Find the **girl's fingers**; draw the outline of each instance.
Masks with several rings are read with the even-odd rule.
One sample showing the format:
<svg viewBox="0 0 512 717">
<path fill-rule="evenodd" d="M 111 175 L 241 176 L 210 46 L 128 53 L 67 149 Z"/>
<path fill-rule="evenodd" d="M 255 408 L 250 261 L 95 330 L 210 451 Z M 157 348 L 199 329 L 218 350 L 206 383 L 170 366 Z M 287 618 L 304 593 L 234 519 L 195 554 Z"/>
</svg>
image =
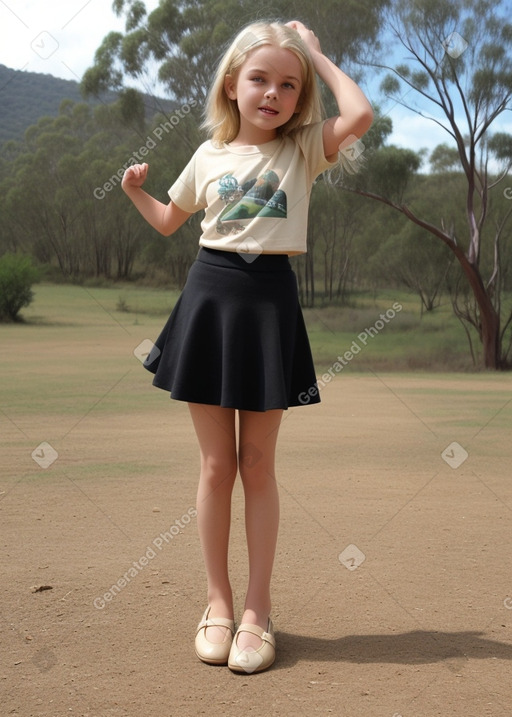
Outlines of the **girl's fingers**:
<svg viewBox="0 0 512 717">
<path fill-rule="evenodd" d="M 316 50 L 321 51 L 319 41 L 314 32 L 307 27 L 300 21 L 293 21 L 286 23 L 286 25 L 297 31 L 301 37 L 305 44 L 309 46 L 311 50 Z"/>
<path fill-rule="evenodd" d="M 139 164 L 133 165 L 128 169 L 130 170 L 131 169 L 133 174 L 138 177 L 145 175 L 147 172 L 148 165 L 144 163 L 145 164 Z"/>
<path fill-rule="evenodd" d="M 124 174 L 124 180 L 128 182 L 132 182 L 140 184 L 144 181 L 147 175 L 148 166 L 145 162 L 144 164 L 139 164 L 133 165 L 127 168 Z"/>
<path fill-rule="evenodd" d="M 293 29 L 297 30 L 300 28 L 305 29 L 303 30 L 307 29 L 305 25 L 302 22 L 298 21 L 291 21 L 285 24 Z"/>
</svg>

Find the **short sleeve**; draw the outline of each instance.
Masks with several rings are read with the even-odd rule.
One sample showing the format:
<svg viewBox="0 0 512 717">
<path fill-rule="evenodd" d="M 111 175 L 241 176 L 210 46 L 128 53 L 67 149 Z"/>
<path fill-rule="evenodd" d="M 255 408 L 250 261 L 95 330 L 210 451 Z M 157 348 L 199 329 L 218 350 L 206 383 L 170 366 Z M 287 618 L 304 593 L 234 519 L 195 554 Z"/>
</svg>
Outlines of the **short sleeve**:
<svg viewBox="0 0 512 717">
<path fill-rule="evenodd" d="M 306 160 L 309 176 L 311 182 L 320 174 L 328 169 L 333 167 L 336 161 L 332 162 L 327 160 L 324 153 L 323 138 L 323 131 L 324 121 L 307 125 L 298 130 L 293 134 L 293 138 L 300 147 L 303 154 Z"/>
<path fill-rule="evenodd" d="M 181 209 L 190 213 L 194 213 L 207 207 L 205 192 L 205 188 L 202 183 L 200 170 L 201 164 L 200 158 L 201 156 L 202 145 L 201 145 L 168 191 L 171 200 Z"/>
</svg>

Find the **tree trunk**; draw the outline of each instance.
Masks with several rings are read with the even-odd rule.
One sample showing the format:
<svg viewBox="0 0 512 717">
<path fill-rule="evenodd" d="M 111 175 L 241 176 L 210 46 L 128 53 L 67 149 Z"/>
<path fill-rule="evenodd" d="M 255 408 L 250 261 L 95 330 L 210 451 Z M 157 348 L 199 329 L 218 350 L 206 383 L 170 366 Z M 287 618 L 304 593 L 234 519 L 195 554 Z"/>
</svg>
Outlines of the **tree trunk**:
<svg viewBox="0 0 512 717">
<path fill-rule="evenodd" d="M 415 223 L 443 241 L 453 253 L 458 261 L 470 285 L 474 298 L 479 310 L 479 325 L 475 326 L 478 332 L 482 344 L 484 368 L 497 370 L 507 368 L 506 361 L 502 354 L 502 338 L 500 332 L 500 316 L 493 303 L 490 292 L 486 289 L 478 266 L 470 261 L 463 249 L 455 243 L 454 239 L 434 225 L 417 217 L 405 204 L 398 204 L 380 195 L 360 189 L 354 190 L 348 190 L 381 202 L 399 211 Z"/>
<path fill-rule="evenodd" d="M 483 364 L 485 368 L 497 370 L 505 368 L 501 350 L 502 346 L 500 331 L 500 316 L 494 305 L 490 294 L 485 286 L 478 266 L 470 260 L 462 248 L 455 244 L 452 240 L 442 239 L 453 253 L 458 261 L 469 283 L 475 301 L 478 308 L 478 320 L 470 319 L 470 323 L 477 329 L 482 346 Z"/>
<path fill-rule="evenodd" d="M 478 328 L 482 345 L 484 367 L 495 370 L 504 368 L 502 364 L 501 355 L 500 324 L 500 318 L 485 287 L 478 267 L 469 260 L 463 251 L 456 247 L 452 248 L 469 282 L 479 310 L 480 325 Z"/>
</svg>

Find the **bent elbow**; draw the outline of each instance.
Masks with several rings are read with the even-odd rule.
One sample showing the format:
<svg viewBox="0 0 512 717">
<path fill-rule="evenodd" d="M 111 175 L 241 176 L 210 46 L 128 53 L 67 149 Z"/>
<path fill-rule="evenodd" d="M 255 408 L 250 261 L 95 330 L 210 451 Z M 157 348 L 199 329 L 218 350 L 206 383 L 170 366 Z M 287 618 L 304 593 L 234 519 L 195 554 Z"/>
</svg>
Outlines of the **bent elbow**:
<svg viewBox="0 0 512 717">
<path fill-rule="evenodd" d="M 362 110 L 358 122 L 358 131 L 360 132 L 359 137 L 363 136 L 370 128 L 373 122 L 374 118 L 374 114 L 373 109 L 369 103 L 368 106 Z"/>
</svg>

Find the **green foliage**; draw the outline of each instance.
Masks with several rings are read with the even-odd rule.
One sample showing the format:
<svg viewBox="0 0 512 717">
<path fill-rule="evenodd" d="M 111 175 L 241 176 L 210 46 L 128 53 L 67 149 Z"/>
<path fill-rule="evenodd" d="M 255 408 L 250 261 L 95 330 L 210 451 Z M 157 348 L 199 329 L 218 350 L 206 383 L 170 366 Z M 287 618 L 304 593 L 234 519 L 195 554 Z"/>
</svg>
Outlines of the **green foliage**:
<svg viewBox="0 0 512 717">
<path fill-rule="evenodd" d="M 378 105 L 374 105 L 374 120 L 372 125 L 364 136 L 364 141 L 365 151 L 375 151 L 384 146 L 389 136 L 392 132 L 392 121 L 389 115 L 382 115 L 381 111 Z"/>
<path fill-rule="evenodd" d="M 25 131 L 43 116 L 53 116 L 58 113 L 60 104 L 64 98 L 68 98 L 74 102 L 82 101 L 80 87 L 77 82 L 60 79 L 47 75 L 23 71 L 15 71 L 0 64 L 0 86 L 2 90 L 1 121 L 0 126 L 0 145 L 10 140 L 22 140 Z M 91 106 L 97 105 L 99 101 L 93 98 L 90 102 Z M 108 98 L 102 97 L 103 102 Z"/>
<path fill-rule="evenodd" d="M 399 80 L 395 77 L 391 75 L 387 75 L 381 83 L 380 89 L 383 94 L 392 96 L 398 94 L 401 86 Z M 398 73 L 398 67 L 397 70 Z"/>
<path fill-rule="evenodd" d="M 113 7 L 116 13 L 125 18 L 125 34 L 111 33 L 105 37 L 96 54 L 94 64 L 84 75 L 82 89 L 87 96 L 109 88 L 117 91 L 123 86 L 123 82 L 143 75 L 148 67 L 157 62 L 159 79 L 169 96 L 181 103 L 195 99 L 198 105 L 203 106 L 214 69 L 225 46 L 238 29 L 254 21 L 268 18 L 285 21 L 298 18 L 313 28 L 319 37 L 324 51 L 337 64 L 353 62 L 368 54 L 368 48 L 377 48 L 382 15 L 390 0 L 383 0 L 363 5 L 353 0 L 326 0 L 321 3 L 304 0 L 276 0 L 260 3 L 255 7 L 253 0 L 162 0 L 157 8 L 147 15 L 141 0 L 116 0 Z"/>
<path fill-rule="evenodd" d="M 122 85 L 122 74 L 116 66 L 115 59 L 121 48 L 123 37 L 121 33 L 117 32 L 110 32 L 104 39 L 102 43 L 95 53 L 95 63 L 93 67 L 87 70 L 82 79 L 81 88 L 85 98 L 94 95 L 98 95 L 108 89 L 117 90 L 121 89 Z"/>
<path fill-rule="evenodd" d="M 133 162 L 147 161 L 152 165 L 147 185 L 149 191 L 165 200 L 166 190 L 189 159 L 192 150 L 199 142 L 197 127 L 192 118 L 183 112 L 177 124 L 170 123 L 165 115 L 158 115 L 150 125 L 145 123 L 136 100 L 131 106 L 129 89 L 116 104 L 100 107 L 94 112 L 85 104 L 63 103 L 58 117 L 42 119 L 27 132 L 25 143 L 12 147 L 9 161 L 0 161 L 0 214 L 4 231 L 0 250 L 30 252 L 42 263 L 57 266 L 65 277 L 73 281 L 80 281 L 87 277 L 126 279 L 133 278 L 136 263 L 139 272 L 148 268 L 141 251 L 143 239 L 152 237 L 153 231 L 145 225 L 122 191 L 120 185 L 124 169 Z M 168 277 L 181 284 L 193 256 L 198 234 L 197 220 L 182 228 L 173 239 L 174 254 L 168 258 L 181 267 L 179 271 L 169 270 Z M 180 242 L 180 236 L 189 239 L 188 246 Z"/>
<path fill-rule="evenodd" d="M 506 163 L 509 167 L 512 162 L 512 135 L 501 132 L 496 132 L 488 139 L 488 148 L 491 154 L 497 159 Z"/>
<path fill-rule="evenodd" d="M 33 265 L 31 257 L 9 253 L 0 256 L 0 321 L 19 321 L 19 313 L 22 308 L 28 306 L 33 299 L 32 285 L 39 280 L 39 270 Z"/>
<path fill-rule="evenodd" d="M 460 157 L 457 149 L 450 147 L 445 143 L 442 143 L 433 150 L 430 156 L 430 164 L 433 172 L 438 173 L 443 173 L 441 172 L 460 170 Z"/>
<path fill-rule="evenodd" d="M 61 106 L 66 105 L 84 104 L 95 110 L 99 110 L 106 105 L 110 105 L 118 99 L 118 94 L 104 89 L 108 84 L 105 80 L 105 73 L 102 74 L 98 65 L 90 72 L 95 77 L 94 82 L 90 76 L 88 81 L 95 91 L 88 92 L 88 99 L 84 102 L 80 85 L 75 81 L 70 81 L 43 74 L 12 70 L 0 64 L 0 86 L 2 90 L 2 103 L 0 109 L 0 143 L 3 154 L 7 153 L 5 144 L 11 140 L 19 142 L 23 140 L 26 132 L 34 132 L 30 128 L 37 124 L 44 116 L 48 123 L 52 118 L 65 111 Z M 161 100 L 145 95 L 137 95 L 137 102 L 143 104 L 142 113 L 148 121 L 157 110 L 157 103 L 160 110 L 164 108 L 169 111 L 173 105 L 167 101 Z M 134 114 L 127 113 L 131 121 Z M 139 108 L 137 117 L 142 114 Z M 88 83 L 84 80 L 84 85 Z"/>
<path fill-rule="evenodd" d="M 391 146 L 383 146 L 377 151 L 369 154 L 363 172 L 352 179 L 347 178 L 347 185 L 351 184 L 357 187 L 364 186 L 368 191 L 382 195 L 392 200 L 399 202 L 403 200 L 404 194 L 412 178 L 421 166 L 421 156 L 412 150 Z"/>
<path fill-rule="evenodd" d="M 371 257 L 371 265 L 374 276 L 379 277 L 381 283 L 389 283 L 392 276 L 397 285 L 413 291 L 419 296 L 422 311 L 431 312 L 440 305 L 441 297 L 447 293 L 447 278 L 448 272 L 453 262 L 453 257 L 445 246 L 441 242 L 437 242 L 429 233 L 408 222 L 396 235 L 391 235 L 385 239 L 375 254 Z"/>
<path fill-rule="evenodd" d="M 507 279 L 503 258 L 510 250 L 510 238 L 507 225 L 512 215 L 510 208 L 503 200 L 503 184 L 512 165 L 512 138 L 504 133 L 492 133 L 496 122 L 510 106 L 512 99 L 512 25 L 509 14 L 502 4 L 486 0 L 423 0 L 393 0 L 388 17 L 388 26 L 398 48 L 403 47 L 404 57 L 400 58 L 396 50 L 393 54 L 397 61 L 393 67 L 382 63 L 378 66 L 391 71 L 380 87 L 398 103 L 423 116 L 430 115 L 449 135 L 454 145 L 439 145 L 431 155 L 433 171 L 445 176 L 459 169 L 464 180 L 462 196 L 465 207 L 465 226 L 457 231 L 440 217 L 428 219 L 425 211 L 418 211 L 403 201 L 403 189 L 393 181 L 382 183 L 379 190 L 371 192 L 371 179 L 355 188 L 399 211 L 417 226 L 427 230 L 450 249 L 460 268 L 460 279 L 454 283 L 451 298 L 454 310 L 468 334 L 475 331 L 482 344 L 484 366 L 495 369 L 510 367 L 509 356 L 512 344 L 512 310 L 502 301 Z M 396 160 L 406 158 L 396 155 L 388 166 L 395 175 L 407 178 L 407 167 L 397 165 Z M 497 159 L 501 166 L 491 174 L 491 162 Z M 501 195 L 501 202 L 496 201 L 496 194 Z"/>
<path fill-rule="evenodd" d="M 121 90 L 118 102 L 118 105 L 121 119 L 128 125 L 131 125 L 139 131 L 143 131 L 145 124 L 145 110 L 143 100 L 140 93 L 131 88 Z"/>
<path fill-rule="evenodd" d="M 412 87 L 421 92 L 428 91 L 430 97 L 441 103 L 441 107 L 447 115 L 453 106 L 447 99 L 450 95 L 475 109 L 474 125 L 482 130 L 482 122 L 490 120 L 505 110 L 512 95 L 512 24 L 509 16 L 501 15 L 502 9 L 499 4 L 488 0 L 422 0 L 411 3 L 406 0 L 394 0 L 390 14 L 390 24 L 398 40 L 410 54 L 409 61 L 413 60 L 419 69 L 415 71 L 399 60 L 385 84 L 390 93 L 399 96 L 403 86 L 395 78 L 407 80 L 406 87 Z M 392 76 L 396 82 L 391 83 Z"/>
</svg>

